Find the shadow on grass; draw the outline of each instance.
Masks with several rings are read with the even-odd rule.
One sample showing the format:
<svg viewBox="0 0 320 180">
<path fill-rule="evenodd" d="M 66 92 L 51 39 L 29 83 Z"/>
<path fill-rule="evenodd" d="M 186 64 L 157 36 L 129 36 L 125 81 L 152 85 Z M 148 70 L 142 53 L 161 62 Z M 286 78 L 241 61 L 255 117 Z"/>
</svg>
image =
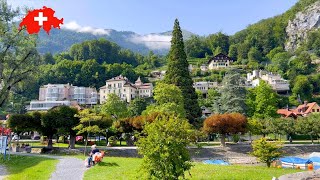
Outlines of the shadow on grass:
<svg viewBox="0 0 320 180">
<path fill-rule="evenodd" d="M 101 166 L 120 166 L 116 163 L 112 162 L 99 162 L 98 165 Z"/>
</svg>

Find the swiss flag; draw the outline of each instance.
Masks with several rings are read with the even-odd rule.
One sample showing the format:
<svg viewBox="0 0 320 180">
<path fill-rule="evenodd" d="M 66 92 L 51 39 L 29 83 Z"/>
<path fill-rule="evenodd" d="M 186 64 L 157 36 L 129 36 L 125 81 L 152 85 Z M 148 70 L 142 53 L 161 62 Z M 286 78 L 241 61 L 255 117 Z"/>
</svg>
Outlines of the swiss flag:
<svg viewBox="0 0 320 180">
<path fill-rule="evenodd" d="M 54 16 L 55 12 L 53 9 L 49 8 L 48 8 L 44 6 L 42 9 L 36 9 L 28 12 L 25 18 L 23 18 L 23 19 L 19 26 L 20 26 L 21 29 L 24 26 L 26 26 L 26 28 L 29 34 L 32 34 L 39 33 L 39 32 L 42 26 L 48 35 L 50 31 L 53 28 L 59 28 L 60 30 L 60 25 L 63 24 L 63 18 L 59 19 L 58 18 Z"/>
</svg>

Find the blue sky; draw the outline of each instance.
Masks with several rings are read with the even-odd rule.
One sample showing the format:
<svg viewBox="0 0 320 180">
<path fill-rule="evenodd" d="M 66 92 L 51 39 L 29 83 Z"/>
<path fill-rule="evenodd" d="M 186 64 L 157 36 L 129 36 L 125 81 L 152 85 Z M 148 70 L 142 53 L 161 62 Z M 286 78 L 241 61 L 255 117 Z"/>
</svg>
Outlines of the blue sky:
<svg viewBox="0 0 320 180">
<path fill-rule="evenodd" d="M 178 18 L 182 28 L 200 35 L 206 35 L 220 31 L 231 35 L 247 26 L 256 22 L 262 19 L 274 16 L 283 13 L 296 3 L 298 0 L 218 0 L 157 0 L 159 1 L 151 0 L 9 0 L 7 1 L 15 6 L 22 5 L 30 6 L 33 8 L 39 8 L 45 6 L 53 8 L 56 12 L 57 17 L 63 17 L 66 24 L 67 23 L 73 22 L 67 26 L 78 28 L 84 27 L 89 28 L 97 28 L 133 31 L 140 34 L 154 33 L 167 31 L 172 29 L 174 19 Z"/>
</svg>

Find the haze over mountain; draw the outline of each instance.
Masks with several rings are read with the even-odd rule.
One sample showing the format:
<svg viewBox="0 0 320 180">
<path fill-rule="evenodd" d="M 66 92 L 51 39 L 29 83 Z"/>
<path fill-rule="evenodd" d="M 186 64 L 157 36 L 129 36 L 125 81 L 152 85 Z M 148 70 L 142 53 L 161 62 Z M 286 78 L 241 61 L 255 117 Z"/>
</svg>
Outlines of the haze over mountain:
<svg viewBox="0 0 320 180">
<path fill-rule="evenodd" d="M 75 22 L 71 22 L 62 26 L 62 30 L 54 29 L 50 32 L 50 35 L 48 35 L 44 32 L 39 33 L 39 40 L 38 49 L 40 53 L 44 53 L 49 52 L 53 54 L 61 52 L 66 51 L 74 44 L 83 42 L 83 41 L 95 39 L 104 38 L 112 42 L 114 42 L 123 48 L 132 50 L 132 51 L 143 54 L 147 54 L 150 50 L 157 54 L 166 54 L 170 47 L 171 35 L 171 31 L 164 32 L 160 33 L 154 33 L 143 35 L 138 34 L 134 32 L 128 31 L 119 31 L 111 29 L 103 29 L 88 27 L 83 27 L 79 25 Z M 193 33 L 183 29 L 183 34 L 185 39 L 188 39 Z"/>
</svg>

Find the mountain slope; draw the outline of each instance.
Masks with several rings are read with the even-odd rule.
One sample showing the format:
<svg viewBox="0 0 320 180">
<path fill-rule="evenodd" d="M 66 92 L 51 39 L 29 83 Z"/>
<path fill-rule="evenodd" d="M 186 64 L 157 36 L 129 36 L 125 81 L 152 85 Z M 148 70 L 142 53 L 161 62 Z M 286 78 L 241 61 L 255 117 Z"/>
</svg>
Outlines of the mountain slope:
<svg viewBox="0 0 320 180">
<path fill-rule="evenodd" d="M 64 29 L 56 30 L 58 29 L 53 29 L 48 36 L 44 31 L 39 32 L 38 48 L 39 52 L 44 53 L 49 52 L 53 54 L 61 52 L 66 51 L 74 44 L 83 42 L 83 41 L 103 38 L 108 40 L 117 44 L 123 48 L 128 49 L 141 54 L 147 54 L 151 49 L 154 53 L 163 55 L 167 53 L 170 47 L 171 31 L 166 32 L 162 33 L 155 33 L 144 35 L 140 35 L 136 33 L 129 31 L 125 31 L 107 30 L 108 34 L 101 35 L 97 34 L 95 35 L 91 33 L 82 32 L 78 32 L 70 30 Z M 184 30 L 185 38 L 189 38 L 193 33 Z"/>
</svg>

